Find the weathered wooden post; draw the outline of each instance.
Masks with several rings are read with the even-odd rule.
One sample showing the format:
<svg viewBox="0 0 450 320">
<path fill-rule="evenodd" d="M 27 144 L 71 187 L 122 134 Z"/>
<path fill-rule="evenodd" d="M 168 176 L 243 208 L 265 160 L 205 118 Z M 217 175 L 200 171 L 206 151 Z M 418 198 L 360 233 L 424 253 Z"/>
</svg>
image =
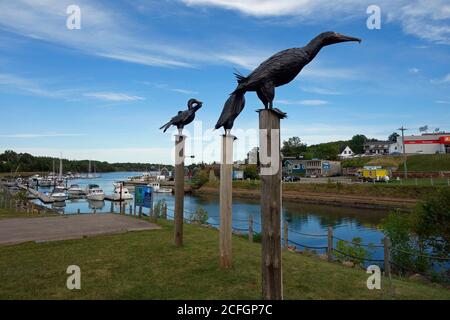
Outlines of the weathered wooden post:
<svg viewBox="0 0 450 320">
<path fill-rule="evenodd" d="M 384 247 L 384 259 L 385 275 L 386 277 L 390 277 L 391 273 L 390 256 L 390 246 L 391 246 L 389 237 L 384 237 L 383 241 Z"/>
<path fill-rule="evenodd" d="M 110 212 L 113 213 L 114 213 L 114 202 L 111 200 L 110 208 Z"/>
<path fill-rule="evenodd" d="M 138 215 L 140 219 L 142 215 L 142 206 L 139 206 Z"/>
<path fill-rule="evenodd" d="M 174 211 L 175 219 L 175 246 L 182 246 L 183 242 L 183 235 L 184 201 L 184 168 L 185 148 L 185 144 L 186 136 L 179 134 L 175 136 L 175 206 Z"/>
<path fill-rule="evenodd" d="M 287 250 L 288 248 L 288 223 L 285 219 L 284 223 L 283 228 L 284 226 L 284 232 L 283 236 L 284 240 L 284 249 Z"/>
<path fill-rule="evenodd" d="M 327 253 L 327 257 L 329 262 L 332 262 L 333 260 L 333 230 L 331 226 L 329 226 L 328 229 L 328 234 Z"/>
<path fill-rule="evenodd" d="M 166 219 L 167 219 L 167 203 L 164 203 L 163 206 L 163 218 Z"/>
<path fill-rule="evenodd" d="M 129 205 L 129 215 L 133 215 L 133 209 L 132 205 Z"/>
<path fill-rule="evenodd" d="M 78 216 L 80 213 L 80 209 L 78 207 L 77 212 Z"/>
<path fill-rule="evenodd" d="M 253 215 L 249 215 L 248 230 L 248 237 L 250 242 L 253 242 Z"/>
<path fill-rule="evenodd" d="M 219 236 L 220 266 L 223 268 L 232 268 L 232 192 L 233 148 L 233 144 L 235 137 L 228 132 L 222 136 L 221 164 L 220 167 L 220 219 Z"/>
<path fill-rule="evenodd" d="M 259 111 L 260 144 L 261 182 L 261 203 L 262 255 L 261 259 L 262 265 L 262 295 L 264 299 L 273 300 L 283 300 L 282 271 L 281 246 L 281 170 L 280 143 L 280 114 L 271 109 L 263 109 Z"/>
</svg>

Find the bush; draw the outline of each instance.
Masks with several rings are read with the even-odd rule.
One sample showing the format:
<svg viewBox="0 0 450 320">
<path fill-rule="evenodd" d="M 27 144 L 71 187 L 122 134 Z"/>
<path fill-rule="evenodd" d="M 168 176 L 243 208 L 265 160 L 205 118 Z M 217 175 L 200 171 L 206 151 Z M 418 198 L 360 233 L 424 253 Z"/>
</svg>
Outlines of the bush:
<svg viewBox="0 0 450 320">
<path fill-rule="evenodd" d="M 204 170 L 197 170 L 192 179 L 192 185 L 197 188 L 199 188 L 209 181 L 209 177 L 207 172 Z"/>
<path fill-rule="evenodd" d="M 335 248 L 339 251 L 335 251 L 335 257 L 340 261 L 350 261 L 357 265 L 361 265 L 364 263 L 364 259 L 371 259 L 371 254 L 365 248 L 361 246 L 362 242 L 362 239 L 358 237 L 352 239 L 352 243 L 349 243 L 342 240 L 338 240 Z M 371 244 L 368 245 L 371 246 Z"/>
<path fill-rule="evenodd" d="M 209 217 L 207 211 L 200 207 L 195 211 L 196 212 L 191 213 L 189 218 L 192 223 L 201 224 L 206 224 Z"/>
<path fill-rule="evenodd" d="M 432 277 L 432 279 L 449 283 L 450 279 L 449 264 L 450 260 L 436 259 L 429 258 L 429 256 L 448 258 L 450 254 L 450 189 L 445 188 L 440 190 L 434 195 L 422 202 L 420 202 L 412 212 L 407 214 L 396 211 L 391 212 L 387 218 L 382 221 L 382 226 L 386 235 L 391 238 L 392 248 L 391 256 L 395 266 L 402 272 L 415 273 L 420 272 Z"/>
</svg>

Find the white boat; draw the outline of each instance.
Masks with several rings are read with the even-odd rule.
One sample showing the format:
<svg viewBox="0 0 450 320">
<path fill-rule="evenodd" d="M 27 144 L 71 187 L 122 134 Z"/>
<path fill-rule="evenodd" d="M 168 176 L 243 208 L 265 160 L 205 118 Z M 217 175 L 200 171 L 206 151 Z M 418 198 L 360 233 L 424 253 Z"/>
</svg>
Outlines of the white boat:
<svg viewBox="0 0 450 320">
<path fill-rule="evenodd" d="M 105 193 L 104 192 L 98 185 L 94 184 L 91 184 L 87 187 L 86 192 L 88 201 L 89 200 L 103 201 L 105 197 Z"/>
<path fill-rule="evenodd" d="M 84 195 L 85 193 L 85 192 L 79 185 L 75 184 L 74 184 L 69 187 L 68 192 L 69 197 L 80 197 Z"/>
<path fill-rule="evenodd" d="M 116 201 L 125 200 L 129 200 L 133 199 L 133 195 L 129 192 L 128 188 L 124 187 L 123 185 L 119 183 L 115 183 L 114 186 L 114 193 L 110 196 L 111 200 Z"/>
<path fill-rule="evenodd" d="M 50 196 L 53 199 L 57 202 L 64 202 L 66 199 L 67 201 L 67 195 L 64 188 L 60 186 L 56 186 L 51 193 Z"/>
<path fill-rule="evenodd" d="M 170 188 L 164 188 L 160 187 L 160 183 L 158 182 L 152 182 L 148 184 L 148 186 L 153 188 L 153 192 L 158 193 L 172 193 L 172 189 Z"/>
</svg>

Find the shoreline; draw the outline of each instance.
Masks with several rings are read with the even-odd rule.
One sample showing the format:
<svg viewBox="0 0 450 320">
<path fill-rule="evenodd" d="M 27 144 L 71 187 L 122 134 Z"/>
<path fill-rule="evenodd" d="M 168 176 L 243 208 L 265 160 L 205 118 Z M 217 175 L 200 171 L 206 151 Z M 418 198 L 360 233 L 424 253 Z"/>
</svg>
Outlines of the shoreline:
<svg viewBox="0 0 450 320">
<path fill-rule="evenodd" d="M 355 195 L 348 195 L 333 193 L 318 193 L 310 192 L 288 191 L 283 190 L 282 195 L 282 200 L 285 201 L 319 205 L 329 205 L 341 207 L 349 207 L 365 209 L 370 209 L 389 210 L 398 209 L 402 211 L 409 211 L 415 206 L 419 199 L 405 199 L 381 197 L 371 197 Z M 251 189 L 233 188 L 233 197 L 260 200 L 260 189 Z M 192 189 L 191 192 L 194 195 L 202 195 L 206 194 L 213 195 L 219 195 L 219 188 L 208 186 L 203 186 L 198 189 Z"/>
</svg>

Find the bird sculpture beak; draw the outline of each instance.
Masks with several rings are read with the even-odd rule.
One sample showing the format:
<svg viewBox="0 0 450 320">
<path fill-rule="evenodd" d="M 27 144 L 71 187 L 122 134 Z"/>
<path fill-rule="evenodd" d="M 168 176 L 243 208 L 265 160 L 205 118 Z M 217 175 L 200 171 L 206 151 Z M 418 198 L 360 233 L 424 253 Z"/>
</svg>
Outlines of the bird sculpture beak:
<svg viewBox="0 0 450 320">
<path fill-rule="evenodd" d="M 347 36 L 339 34 L 338 33 L 338 37 L 340 41 L 340 42 L 344 42 L 353 41 L 361 43 L 362 39 L 354 37 Z"/>
</svg>

